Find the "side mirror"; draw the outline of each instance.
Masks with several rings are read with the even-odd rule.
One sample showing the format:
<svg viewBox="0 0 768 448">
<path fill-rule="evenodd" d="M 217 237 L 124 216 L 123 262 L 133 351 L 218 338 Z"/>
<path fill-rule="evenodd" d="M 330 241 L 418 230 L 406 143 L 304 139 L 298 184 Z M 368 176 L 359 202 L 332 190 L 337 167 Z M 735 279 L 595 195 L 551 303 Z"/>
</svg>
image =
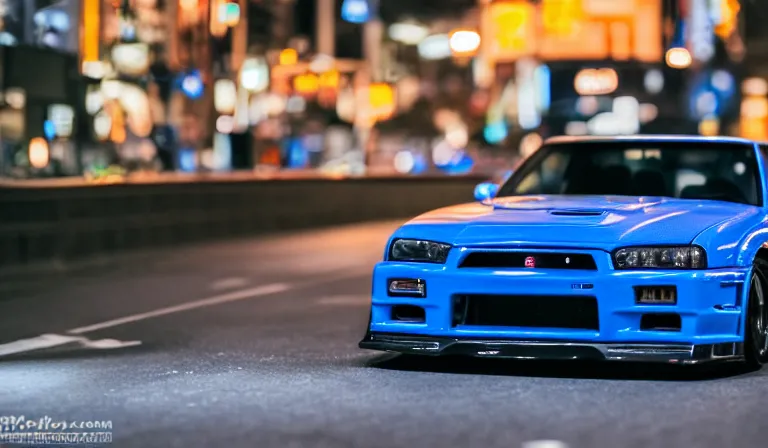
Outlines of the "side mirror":
<svg viewBox="0 0 768 448">
<path fill-rule="evenodd" d="M 485 202 L 494 198 L 498 192 L 499 186 L 496 184 L 489 182 L 485 182 L 477 185 L 474 191 L 474 195 L 476 200 L 481 202 Z"/>
</svg>

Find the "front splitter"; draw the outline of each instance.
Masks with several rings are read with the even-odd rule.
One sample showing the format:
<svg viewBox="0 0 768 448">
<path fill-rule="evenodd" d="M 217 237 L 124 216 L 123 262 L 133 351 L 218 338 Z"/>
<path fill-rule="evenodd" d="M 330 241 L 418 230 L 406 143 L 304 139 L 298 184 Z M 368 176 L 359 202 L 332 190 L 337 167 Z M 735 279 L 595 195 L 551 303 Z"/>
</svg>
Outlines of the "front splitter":
<svg viewBox="0 0 768 448">
<path fill-rule="evenodd" d="M 438 356 L 448 356 L 452 355 L 493 358 L 556 360 L 590 360 L 688 364 L 696 364 L 721 361 L 739 361 L 744 359 L 743 343 L 702 344 L 698 345 L 684 344 L 602 343 L 562 341 L 455 338 L 385 333 L 368 333 L 359 344 L 360 348 L 374 350 L 411 354 Z"/>
</svg>

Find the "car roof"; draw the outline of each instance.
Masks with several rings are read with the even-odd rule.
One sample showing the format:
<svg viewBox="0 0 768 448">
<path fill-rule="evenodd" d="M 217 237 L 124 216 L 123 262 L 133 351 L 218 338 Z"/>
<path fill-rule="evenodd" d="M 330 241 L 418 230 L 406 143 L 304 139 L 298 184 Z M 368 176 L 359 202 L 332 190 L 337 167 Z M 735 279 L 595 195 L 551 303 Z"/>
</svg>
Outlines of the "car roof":
<svg viewBox="0 0 768 448">
<path fill-rule="evenodd" d="M 627 136 L 559 136 L 551 137 L 545 140 L 544 144 L 556 144 L 586 142 L 604 142 L 608 141 L 621 142 L 678 142 L 701 143 L 722 143 L 754 145 L 755 142 L 744 138 L 723 136 L 711 137 L 692 135 L 629 135 Z"/>
</svg>

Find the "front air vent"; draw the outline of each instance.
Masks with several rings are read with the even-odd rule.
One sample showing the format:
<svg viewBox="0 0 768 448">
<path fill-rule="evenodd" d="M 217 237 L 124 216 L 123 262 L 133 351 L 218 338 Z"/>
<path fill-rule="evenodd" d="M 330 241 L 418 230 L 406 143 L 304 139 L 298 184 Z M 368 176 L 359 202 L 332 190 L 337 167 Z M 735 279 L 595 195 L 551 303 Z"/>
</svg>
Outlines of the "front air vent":
<svg viewBox="0 0 768 448">
<path fill-rule="evenodd" d="M 594 259 L 590 254 L 568 253 L 502 251 L 484 252 L 471 252 L 460 264 L 459 268 L 505 268 L 509 269 L 520 268 L 551 269 L 576 270 L 598 270 Z"/>
<path fill-rule="evenodd" d="M 604 211 L 581 210 L 555 210 L 548 212 L 552 215 L 557 216 L 600 216 L 604 214 Z"/>
<path fill-rule="evenodd" d="M 468 326 L 542 328 L 553 328 L 600 331 L 597 299 L 592 296 L 583 296 L 571 295 L 565 296 L 543 295 L 539 296 L 527 295 L 467 295 L 453 297 L 453 327 Z"/>
</svg>

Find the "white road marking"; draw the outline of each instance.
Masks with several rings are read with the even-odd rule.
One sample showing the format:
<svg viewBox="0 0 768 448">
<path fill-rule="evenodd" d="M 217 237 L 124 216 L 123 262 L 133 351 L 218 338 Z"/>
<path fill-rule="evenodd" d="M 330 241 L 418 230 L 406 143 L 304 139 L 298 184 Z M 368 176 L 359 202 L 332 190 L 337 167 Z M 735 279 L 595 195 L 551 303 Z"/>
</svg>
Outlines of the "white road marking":
<svg viewBox="0 0 768 448">
<path fill-rule="evenodd" d="M 112 349 L 140 345 L 142 341 L 120 341 L 112 339 L 91 340 L 83 336 L 74 336 L 144 320 L 151 318 L 220 304 L 275 294 L 302 287 L 307 287 L 308 283 L 301 283 L 293 285 L 282 283 L 275 283 L 243 290 L 235 291 L 148 312 L 136 314 L 86 326 L 76 328 L 66 331 L 69 335 L 45 334 L 32 338 L 20 340 L 0 345 L 0 357 L 18 353 L 55 347 L 72 343 L 77 343 L 86 348 L 103 349 Z M 329 276 L 316 283 L 332 282 L 359 278 L 363 274 L 348 272 L 335 276 Z M 360 303 L 357 297 L 345 296 L 344 303 L 355 304 Z M 339 297 L 335 297 L 334 303 L 339 303 Z"/>
<path fill-rule="evenodd" d="M 24 339 L 9 343 L 0 345 L 0 357 L 15 354 L 60 346 L 69 344 L 76 343 L 86 348 L 101 349 L 115 349 L 140 345 L 142 341 L 120 341 L 113 339 L 91 340 L 82 336 L 72 336 L 53 334 L 45 334 L 32 338 Z"/>
<path fill-rule="evenodd" d="M 522 444 L 522 448 L 568 448 L 568 445 L 564 442 L 556 440 L 538 440 L 534 441 L 527 441 Z"/>
<path fill-rule="evenodd" d="M 185 311 L 205 307 L 268 295 L 279 293 L 293 288 L 289 284 L 275 283 L 249 289 L 231 292 L 195 301 L 169 307 L 163 308 L 148 312 L 136 314 L 108 321 L 69 330 L 66 333 L 73 334 L 82 334 L 144 320 L 151 318 Z"/>
<path fill-rule="evenodd" d="M 248 279 L 240 277 L 233 277 L 231 278 L 226 278 L 220 279 L 211 283 L 210 288 L 214 290 L 221 290 L 243 288 L 249 283 Z"/>
</svg>

